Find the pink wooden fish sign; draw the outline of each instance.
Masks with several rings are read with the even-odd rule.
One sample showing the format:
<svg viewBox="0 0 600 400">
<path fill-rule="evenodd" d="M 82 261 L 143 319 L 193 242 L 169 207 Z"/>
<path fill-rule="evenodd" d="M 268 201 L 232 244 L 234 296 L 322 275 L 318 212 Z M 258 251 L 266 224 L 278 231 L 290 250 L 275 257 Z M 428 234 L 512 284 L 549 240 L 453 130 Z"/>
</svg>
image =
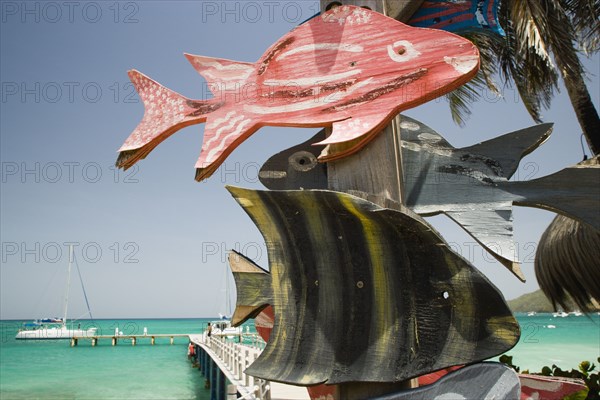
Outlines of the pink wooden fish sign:
<svg viewBox="0 0 600 400">
<path fill-rule="evenodd" d="M 145 156 L 164 139 L 185 126 L 206 122 L 201 153 L 196 165 L 196 180 L 200 181 L 210 176 L 234 149 L 262 126 L 315 127 L 332 127 L 332 134 L 318 145 L 352 142 L 350 149 L 345 149 L 343 154 L 329 154 L 324 161 L 352 154 L 364 146 L 400 111 L 419 105 L 455 89 L 472 78 L 479 68 L 479 52 L 469 40 L 448 32 L 408 26 L 374 11 L 352 6 L 340 6 L 318 16 L 289 32 L 267 50 L 256 63 L 239 62 L 202 56 L 186 55 L 189 61 L 208 82 L 215 97 L 208 100 L 190 100 L 166 88 L 135 70 L 129 71 L 129 76 L 145 105 L 145 113 L 141 122 L 119 150 L 118 166 L 128 168 Z"/>
</svg>

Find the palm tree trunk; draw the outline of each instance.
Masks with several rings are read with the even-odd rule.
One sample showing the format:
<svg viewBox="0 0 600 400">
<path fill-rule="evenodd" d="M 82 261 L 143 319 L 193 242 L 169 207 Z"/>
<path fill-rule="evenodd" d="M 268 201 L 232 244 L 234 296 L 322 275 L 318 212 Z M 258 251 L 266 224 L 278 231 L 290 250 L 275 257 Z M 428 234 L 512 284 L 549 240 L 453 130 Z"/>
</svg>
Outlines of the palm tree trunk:
<svg viewBox="0 0 600 400">
<path fill-rule="evenodd" d="M 582 74 L 565 73 L 566 69 L 562 64 L 560 59 L 556 56 L 556 62 L 563 77 L 564 83 L 571 102 L 579 123 L 586 138 L 589 148 L 595 156 L 600 153 L 600 119 L 597 111 L 593 103 Z"/>
</svg>

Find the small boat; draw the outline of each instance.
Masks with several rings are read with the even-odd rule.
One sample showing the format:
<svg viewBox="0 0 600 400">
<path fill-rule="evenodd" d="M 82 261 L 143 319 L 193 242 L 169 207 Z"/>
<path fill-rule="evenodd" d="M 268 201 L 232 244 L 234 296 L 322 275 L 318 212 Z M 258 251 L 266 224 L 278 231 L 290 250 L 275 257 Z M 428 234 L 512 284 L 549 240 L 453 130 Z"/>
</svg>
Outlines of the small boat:
<svg viewBox="0 0 600 400">
<path fill-rule="evenodd" d="M 63 319 L 61 318 L 43 318 L 45 319 L 41 319 L 39 322 L 43 324 L 44 323 L 62 323 L 63 321 Z"/>
<path fill-rule="evenodd" d="M 527 313 L 527 316 L 531 316 L 529 317 L 534 316 L 538 314 L 534 311 L 531 311 Z"/>
<path fill-rule="evenodd" d="M 79 328 L 75 329 L 67 327 L 66 324 L 44 324 L 33 329 L 23 329 L 18 332 L 15 339 L 22 340 L 46 340 L 69 339 L 73 337 L 80 337 L 95 336 L 97 328 L 81 329 Z"/>
<path fill-rule="evenodd" d="M 231 320 L 221 319 L 219 320 L 211 321 L 212 330 L 211 331 L 211 336 L 217 336 L 222 337 L 224 336 L 229 338 L 238 337 L 242 335 L 243 331 L 242 327 L 231 327 Z"/>
<path fill-rule="evenodd" d="M 562 318 L 567 317 L 569 316 L 569 314 L 563 311 L 559 311 L 561 312 L 555 312 L 553 313 L 553 317 L 564 317 Z"/>
<path fill-rule="evenodd" d="M 32 322 L 23 324 L 22 330 L 20 329 L 15 338 L 18 340 L 44 340 L 69 339 L 73 337 L 81 337 L 94 336 L 98 328 L 93 327 L 86 329 L 82 329 L 79 323 L 77 328 L 73 328 L 75 322 L 72 320 L 68 327 L 67 320 L 68 301 L 70 286 L 70 278 L 72 266 L 72 262 L 74 259 L 73 250 L 73 246 L 70 246 L 69 257 L 69 261 L 67 275 L 67 282 L 63 318 L 47 318 L 35 320 Z M 87 304 L 87 296 L 83 285 L 83 281 L 81 281 L 83 291 Z M 92 317 L 88 302 L 88 314 Z"/>
<path fill-rule="evenodd" d="M 578 316 L 576 317 L 581 316 L 584 314 L 579 310 L 575 310 L 577 311 L 570 312 L 569 315 Z"/>
<path fill-rule="evenodd" d="M 242 327 L 235 327 L 231 326 L 232 305 L 231 302 L 231 279 L 229 270 L 225 268 L 223 278 L 224 284 L 224 288 L 223 290 L 225 299 L 224 304 L 225 309 L 218 313 L 219 317 L 219 320 L 210 321 L 212 327 L 211 332 L 212 336 L 226 337 L 230 338 L 242 336 L 243 331 Z"/>
</svg>

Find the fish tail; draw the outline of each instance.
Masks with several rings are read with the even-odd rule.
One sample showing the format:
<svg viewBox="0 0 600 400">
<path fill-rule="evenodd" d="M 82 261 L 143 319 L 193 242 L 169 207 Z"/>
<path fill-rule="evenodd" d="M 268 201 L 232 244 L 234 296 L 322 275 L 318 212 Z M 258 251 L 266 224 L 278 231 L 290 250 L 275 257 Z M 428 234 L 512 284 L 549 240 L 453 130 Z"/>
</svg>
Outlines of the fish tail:
<svg viewBox="0 0 600 400">
<path fill-rule="evenodd" d="M 232 249 L 228 255 L 228 262 L 235 279 L 237 295 L 236 307 L 232 319 L 232 324 L 237 327 L 250 318 L 254 318 L 259 314 L 269 305 L 273 303 L 273 295 L 271 283 L 271 277 L 269 272 L 256 265 L 253 261 Z"/>
<path fill-rule="evenodd" d="M 223 109 L 208 117 L 204 130 L 203 143 L 201 153 L 196 165 L 196 180 L 201 181 L 211 176 L 235 148 L 241 143 L 258 130 L 260 126 L 252 119 L 252 115 L 247 115 L 241 110 Z"/>
<path fill-rule="evenodd" d="M 175 92 L 170 90 L 143 74 L 135 70 L 131 70 L 128 74 L 130 79 L 144 104 L 145 112 L 142 120 L 120 148 L 118 158 L 116 162 L 117 167 L 126 169 L 132 166 L 139 160 L 144 158 L 159 144 L 168 137 L 180 129 L 186 126 L 203 122 L 206 120 L 208 114 L 219 108 L 223 104 L 213 100 L 201 101 L 189 99 Z"/>
<path fill-rule="evenodd" d="M 568 167 L 551 175 L 529 181 L 507 182 L 502 185 L 509 191 L 521 197 L 514 201 L 515 205 L 539 208 L 552 211 L 587 224 L 600 231 L 600 214 L 598 210 L 598 200 L 600 196 L 600 159 L 597 155 L 595 158 L 580 163 L 574 166 Z"/>
</svg>

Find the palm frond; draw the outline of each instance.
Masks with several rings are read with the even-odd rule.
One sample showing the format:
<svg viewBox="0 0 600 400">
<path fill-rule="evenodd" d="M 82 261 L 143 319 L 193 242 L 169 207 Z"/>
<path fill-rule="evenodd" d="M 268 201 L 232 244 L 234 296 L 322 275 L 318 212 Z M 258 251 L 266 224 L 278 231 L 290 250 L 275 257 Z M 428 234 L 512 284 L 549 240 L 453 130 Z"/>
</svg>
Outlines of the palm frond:
<svg viewBox="0 0 600 400">
<path fill-rule="evenodd" d="M 547 0 L 544 8 L 546 20 L 551 28 L 544 32 L 545 40 L 548 44 L 552 52 L 563 77 L 567 75 L 574 74 L 580 75 L 585 73 L 579 59 L 579 55 L 576 48 L 577 36 L 574 26 L 561 2 L 556 0 L 553 1 Z"/>
<path fill-rule="evenodd" d="M 506 34 L 505 38 L 479 33 L 468 33 L 463 35 L 474 43 L 480 49 L 481 69 L 474 80 L 447 95 L 453 119 L 458 125 L 463 125 L 471 112 L 470 107 L 472 103 L 480 98 L 483 90 L 489 90 L 497 95 L 500 91 L 494 79 L 499 75 L 505 89 L 515 87 L 525 107 L 535 122 L 542 122 L 542 110 L 548 108 L 558 88 L 559 75 L 568 80 L 574 77 L 586 76 L 579 58 L 579 48 L 597 49 L 600 23 L 597 18 L 600 7 L 600 0 L 505 0 L 499 10 L 499 21 Z"/>
<path fill-rule="evenodd" d="M 525 51 L 528 49 L 533 49 L 538 54 L 540 58 L 548 63 L 552 67 L 553 65 L 549 50 L 544 36 L 548 29 L 547 21 L 543 17 L 545 13 L 539 1 L 521 0 L 510 0 L 509 5 L 510 19 L 513 25 L 513 30 L 518 40 L 519 46 L 518 51 Z"/>
<path fill-rule="evenodd" d="M 592 54 L 600 50 L 600 1 L 596 0 L 563 0 L 562 3 L 565 10 L 573 24 L 577 42 L 581 51 L 588 55 Z"/>
<path fill-rule="evenodd" d="M 481 89 L 486 86 L 485 81 L 481 76 L 480 72 L 470 82 L 445 95 L 448 101 L 452 118 L 455 123 L 460 126 L 464 126 L 466 121 L 471 114 L 471 104 L 480 98 Z"/>
<path fill-rule="evenodd" d="M 515 13 L 511 8 L 513 1 L 507 1 L 501 8 L 499 17 L 506 34 L 506 45 L 498 55 L 498 61 L 504 82 L 510 87 L 513 82 L 528 112 L 536 122 L 541 122 L 542 118 L 541 112 L 543 108 L 549 108 L 551 100 L 558 89 L 558 81 L 559 75 L 556 67 L 545 58 L 533 47 L 527 46 L 527 41 L 520 37 L 515 29 L 516 22 L 513 20 Z M 539 2 L 531 2 L 534 10 L 540 11 Z M 548 24 L 543 24 L 539 26 L 546 28 Z M 538 14 L 537 18 L 542 18 Z"/>
</svg>

